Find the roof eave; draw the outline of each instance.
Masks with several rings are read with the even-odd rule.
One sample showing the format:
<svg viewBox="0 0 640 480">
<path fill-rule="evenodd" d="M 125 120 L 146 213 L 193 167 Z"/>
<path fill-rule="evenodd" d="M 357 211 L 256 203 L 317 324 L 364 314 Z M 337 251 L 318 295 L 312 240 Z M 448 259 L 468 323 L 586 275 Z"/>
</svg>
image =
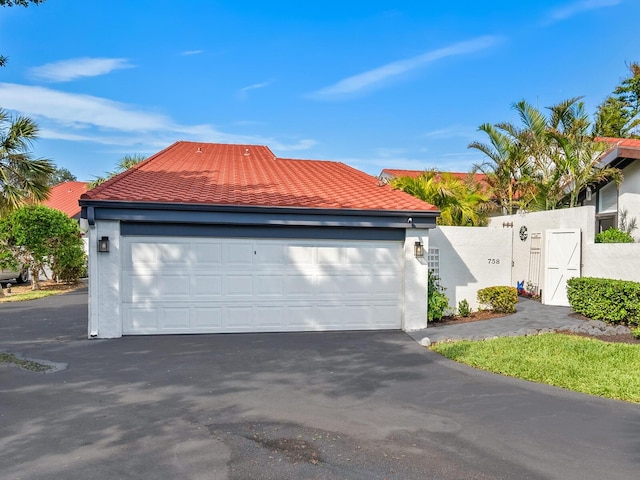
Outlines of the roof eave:
<svg viewBox="0 0 640 480">
<path fill-rule="evenodd" d="M 407 228 L 434 228 L 437 217 L 441 214 L 439 210 L 427 210 L 347 209 L 296 207 L 200 204 L 186 203 L 166 203 L 81 199 L 82 215 L 92 226 L 96 220 L 116 220 L 144 222 L 205 223 L 268 225 L 345 226 L 358 227 Z"/>
</svg>

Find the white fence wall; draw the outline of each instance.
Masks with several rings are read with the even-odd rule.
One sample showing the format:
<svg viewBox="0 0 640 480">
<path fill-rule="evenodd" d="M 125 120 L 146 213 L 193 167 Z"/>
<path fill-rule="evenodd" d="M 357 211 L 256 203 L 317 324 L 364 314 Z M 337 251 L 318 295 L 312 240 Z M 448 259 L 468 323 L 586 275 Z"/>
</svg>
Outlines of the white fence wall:
<svg viewBox="0 0 640 480">
<path fill-rule="evenodd" d="M 496 229 L 473 227 L 438 227 L 430 231 L 429 240 L 429 247 L 433 253 L 433 249 L 438 249 L 440 283 L 446 290 L 450 307 L 456 309 L 459 301 L 466 299 L 473 310 L 478 309 L 477 296 L 477 291 L 486 287 L 504 285 L 508 286 L 515 285 L 511 278 L 512 233 L 510 229 Z"/>
<path fill-rule="evenodd" d="M 583 244 L 583 263 L 582 276 L 638 281 L 640 281 L 640 243 L 624 244 L 594 244 Z"/>
<path fill-rule="evenodd" d="M 513 233 L 513 269 L 512 274 L 513 284 L 524 281 L 526 285 L 529 281 L 535 286 L 538 293 L 545 290 L 544 279 L 545 267 L 544 260 L 545 230 L 552 229 L 579 228 L 582 233 L 583 256 L 584 261 L 584 244 L 594 243 L 595 229 L 595 207 L 591 206 L 581 207 L 539 212 L 521 213 L 490 218 L 489 228 L 509 230 Z M 520 234 L 522 227 L 526 227 L 526 238 L 522 241 Z"/>
</svg>

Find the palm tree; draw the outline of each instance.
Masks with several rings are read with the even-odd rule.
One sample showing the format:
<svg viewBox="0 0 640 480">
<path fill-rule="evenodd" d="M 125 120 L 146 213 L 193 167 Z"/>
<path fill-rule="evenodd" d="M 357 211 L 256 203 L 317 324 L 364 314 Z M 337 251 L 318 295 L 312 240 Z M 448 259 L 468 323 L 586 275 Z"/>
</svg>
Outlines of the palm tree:
<svg viewBox="0 0 640 480">
<path fill-rule="evenodd" d="M 4 110 L 0 108 L 0 213 L 4 214 L 25 204 L 40 202 L 48 198 L 49 188 L 49 179 L 54 171 L 54 166 L 49 159 L 32 159 L 30 154 L 29 149 L 38 136 L 38 126 L 32 119 L 22 116 L 13 118 Z"/>
<path fill-rule="evenodd" d="M 127 154 L 119 161 L 116 167 L 116 171 L 109 172 L 104 176 L 96 177 L 93 181 L 89 183 L 88 188 L 94 188 L 99 185 L 114 177 L 136 165 L 146 159 L 143 155 L 137 154 Z"/>
<path fill-rule="evenodd" d="M 400 177 L 393 179 L 390 183 L 393 188 L 401 190 L 436 206 L 442 212 L 437 224 L 444 225 L 471 226 L 479 226 L 486 225 L 488 213 L 489 197 L 480 183 L 471 175 L 466 180 L 461 180 L 447 173 L 441 173 L 435 170 L 427 170 L 418 177 Z"/>
<path fill-rule="evenodd" d="M 494 201 L 504 214 L 513 214 L 517 210 L 526 207 L 527 198 L 525 194 L 529 189 L 530 178 L 528 166 L 520 144 L 517 140 L 518 133 L 512 125 L 505 123 L 496 126 L 486 123 L 479 127 L 479 131 L 486 133 L 489 138 L 489 143 L 475 142 L 470 143 L 468 147 L 475 149 L 485 154 L 489 160 L 474 166 L 474 170 L 480 171 L 486 175 L 486 180 L 491 189 L 490 193 Z"/>
<path fill-rule="evenodd" d="M 468 146 L 483 152 L 490 160 L 477 167 L 488 174 L 488 181 L 492 187 L 494 196 L 499 201 L 506 213 L 513 213 L 513 208 L 543 210 L 576 206 L 579 192 L 590 184 L 605 180 L 621 181 L 621 173 L 615 169 L 598 169 L 597 161 L 604 148 L 589 134 L 590 122 L 580 97 L 574 97 L 547 108 L 548 116 L 524 100 L 511 105 L 520 118 L 521 127 L 506 122 L 493 125 L 484 124 L 479 129 L 489 136 L 490 144 L 475 142 Z M 509 188 L 513 188 L 518 198 L 517 202 L 512 199 Z"/>
</svg>

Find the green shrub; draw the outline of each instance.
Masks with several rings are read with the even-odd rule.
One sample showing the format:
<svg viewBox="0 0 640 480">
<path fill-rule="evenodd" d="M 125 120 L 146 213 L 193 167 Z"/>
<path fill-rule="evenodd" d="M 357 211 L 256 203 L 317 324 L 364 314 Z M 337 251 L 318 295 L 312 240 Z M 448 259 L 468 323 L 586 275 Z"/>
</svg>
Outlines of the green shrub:
<svg viewBox="0 0 640 480">
<path fill-rule="evenodd" d="M 640 283 L 631 281 L 586 277 L 577 277 L 567 280 L 567 297 L 573 310 L 592 319 L 599 320 L 614 324 L 625 323 L 632 325 L 640 325 Z"/>
<path fill-rule="evenodd" d="M 634 243 L 634 239 L 630 233 L 612 227 L 597 234 L 595 238 L 595 243 Z"/>
<path fill-rule="evenodd" d="M 445 289 L 440 285 L 438 277 L 433 274 L 429 270 L 428 277 L 428 296 L 427 300 L 428 306 L 428 321 L 437 321 L 442 319 L 449 307 L 448 297 L 444 293 Z"/>
<path fill-rule="evenodd" d="M 632 329 L 632 334 L 636 339 L 640 339 L 640 326 L 638 326 Z"/>
<path fill-rule="evenodd" d="M 472 309 L 471 309 L 467 300 L 463 298 L 458 304 L 458 314 L 463 317 L 468 317 L 472 313 Z"/>
<path fill-rule="evenodd" d="M 515 287 L 505 286 L 494 286 L 485 288 L 478 291 L 477 296 L 479 303 L 488 307 L 495 312 L 500 313 L 513 313 L 516 311 L 515 306 L 518 300 L 517 290 Z"/>
</svg>

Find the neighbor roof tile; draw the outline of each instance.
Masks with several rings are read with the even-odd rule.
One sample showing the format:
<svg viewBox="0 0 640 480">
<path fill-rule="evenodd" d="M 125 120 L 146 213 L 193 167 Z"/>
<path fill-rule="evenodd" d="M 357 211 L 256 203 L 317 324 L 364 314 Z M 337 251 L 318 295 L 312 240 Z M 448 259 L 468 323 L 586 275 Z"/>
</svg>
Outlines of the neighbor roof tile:
<svg viewBox="0 0 640 480">
<path fill-rule="evenodd" d="M 48 199 L 43 202 L 45 206 L 62 211 L 71 218 L 79 215 L 81 210 L 79 203 L 79 197 L 87 191 L 87 182 L 64 182 L 51 188 Z"/>
</svg>

